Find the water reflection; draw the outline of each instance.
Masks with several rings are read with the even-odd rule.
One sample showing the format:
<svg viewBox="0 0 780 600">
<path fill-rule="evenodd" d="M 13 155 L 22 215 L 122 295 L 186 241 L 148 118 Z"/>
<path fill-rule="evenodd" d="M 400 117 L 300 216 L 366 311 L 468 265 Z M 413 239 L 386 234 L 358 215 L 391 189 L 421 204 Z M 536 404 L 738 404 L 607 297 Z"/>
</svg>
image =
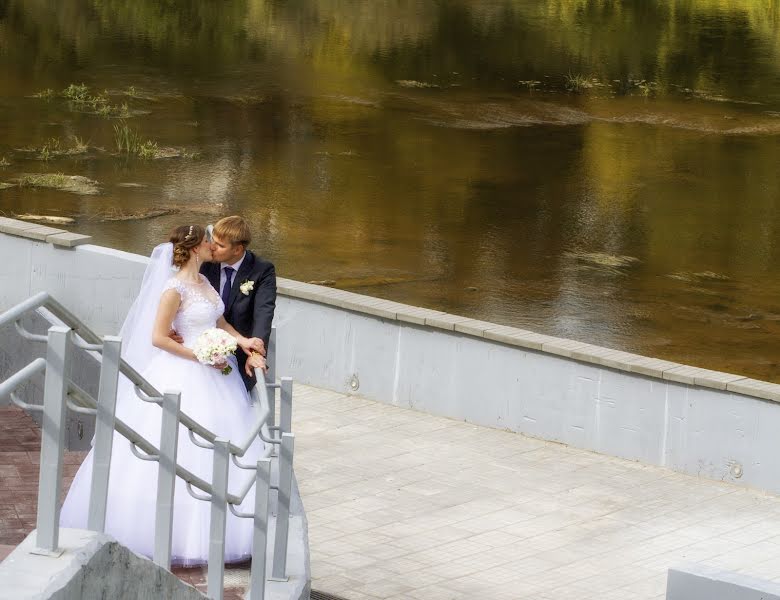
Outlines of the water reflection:
<svg viewBox="0 0 780 600">
<path fill-rule="evenodd" d="M 24 186 L 0 190 L 0 209 L 8 214 L 34 213 L 73 217 L 75 229 L 94 235 L 99 243 L 146 253 L 176 222 L 211 220 L 238 211 L 251 217 L 262 250 L 286 277 L 329 282 L 361 292 L 701 365 L 780 381 L 777 357 L 780 311 L 777 257 L 780 130 L 780 10 L 774 0 L 624 0 L 499 0 L 436 2 L 335 0 L 159 2 L 0 0 L 0 161 L 1 181 L 14 183 L 23 173 L 66 173 L 98 180 L 98 197 Z M 64 100 L 57 92 L 80 81 L 115 106 L 129 105 L 127 122 L 140 137 L 177 152 L 178 158 L 144 160 L 116 155 L 113 120 Z M 89 151 L 41 158 L 41 147 L 54 137 L 69 149 L 77 136 Z M 162 208 L 175 213 L 151 219 L 110 220 Z M 30 96 L 48 88 L 56 92 L 48 99 Z"/>
</svg>

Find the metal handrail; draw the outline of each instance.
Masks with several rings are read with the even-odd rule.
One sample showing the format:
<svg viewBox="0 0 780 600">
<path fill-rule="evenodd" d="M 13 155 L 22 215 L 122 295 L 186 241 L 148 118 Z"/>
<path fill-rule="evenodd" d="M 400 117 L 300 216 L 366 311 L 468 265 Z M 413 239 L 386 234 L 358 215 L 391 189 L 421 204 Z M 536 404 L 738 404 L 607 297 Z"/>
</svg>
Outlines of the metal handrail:
<svg viewBox="0 0 780 600">
<path fill-rule="evenodd" d="M 42 308 L 46 308 L 87 343 L 80 347 L 101 353 L 103 340 L 76 316 L 55 299 L 47 292 L 40 292 L 34 296 L 18 304 L 0 315 L 0 327 L 9 323 L 16 321 L 29 312 Z M 128 363 L 124 359 L 120 359 L 120 373 L 148 397 L 159 398 L 163 395 L 144 378 Z M 182 411 L 179 414 L 180 422 L 188 429 L 192 431 L 208 442 L 213 443 L 217 435 Z M 242 457 L 250 445 L 252 440 L 260 430 L 261 424 L 256 422 L 254 429 L 256 430 L 247 443 L 237 446 L 231 442 L 228 446 L 229 452 Z M 34 341 L 46 341 L 42 335 L 40 340 L 36 335 L 25 331 Z M 101 363 L 101 358 L 97 355 L 96 359 Z"/>
<path fill-rule="evenodd" d="M 45 371 L 46 367 L 46 361 L 42 358 L 36 358 L 31 362 L 4 381 L 0 383 L 0 398 L 7 396 L 36 375 Z"/>
<path fill-rule="evenodd" d="M 115 430 L 149 456 L 159 455 L 159 449 L 152 443 L 120 419 L 115 417 Z M 74 383 L 69 381 L 68 395 L 82 407 L 90 409 L 97 409 L 97 401 L 87 392 Z M 177 463 L 175 470 L 178 477 L 205 493 L 209 494 L 213 492 L 212 486 L 208 483 Z M 238 505 L 242 503 L 252 486 L 251 481 L 237 494 L 228 494 L 228 503 Z M 260 458 L 268 458 L 273 451 L 273 446 L 266 446 Z M 262 414 L 267 416 L 270 412 L 266 394 L 266 406 L 261 408 Z M 235 456 L 243 456 L 235 453 L 231 452 Z M 45 362 L 43 359 L 35 359 Z"/>
<path fill-rule="evenodd" d="M 102 339 L 46 292 L 41 292 L 0 315 L 0 326 L 17 321 L 27 313 L 42 308 L 46 308 L 90 345 L 102 347 Z M 265 386 L 255 386 L 252 392 L 253 398 L 259 402 L 261 412 L 243 443 L 239 447 L 232 443 L 228 443 L 228 453 L 238 457 L 243 457 L 255 438 L 260 434 L 270 414 L 270 404 Z M 7 395 L 34 376 L 45 370 L 46 362 L 43 358 L 38 358 L 0 384 L 0 397 Z M 124 359 L 120 359 L 120 372 L 140 391 L 151 398 L 161 397 L 160 393 L 130 365 Z M 149 455 L 159 454 L 159 449 L 118 418 L 115 421 L 117 431 L 132 443 Z M 180 410 L 179 420 L 188 430 L 212 444 L 218 436 Z M 208 494 L 212 493 L 212 486 L 177 464 L 176 469 L 177 476 Z M 81 403 L 82 407 L 93 410 L 97 409 L 97 402 L 86 392 L 70 382 L 69 395 Z M 237 495 L 228 493 L 228 504 L 241 504 L 252 487 L 250 479 Z M 268 458 L 273 452 L 273 446 L 266 446 L 261 458 Z M 267 443 L 280 443 L 280 441 L 261 434 L 260 438 Z M 262 380 L 263 372 L 256 368 L 257 380 Z M 263 388 L 263 393 L 258 392 L 258 387 Z"/>
<path fill-rule="evenodd" d="M 255 377 L 262 383 L 252 389 L 256 418 L 244 441 L 237 444 L 221 438 L 180 410 L 180 394 L 176 392 L 161 393 L 120 356 L 121 339 L 109 336 L 102 338 L 47 293 L 42 291 L 0 315 L 0 327 L 13 322 L 20 337 L 35 342 L 47 341 L 47 359 L 37 358 L 0 384 L 0 397 L 9 395 L 14 403 L 27 410 L 44 410 L 45 445 L 41 450 L 41 472 L 51 473 L 51 477 L 41 478 L 38 501 L 37 552 L 58 555 L 57 501 L 63 451 L 61 433 L 67 408 L 77 413 L 96 415 L 101 426 L 96 433 L 105 465 L 95 458 L 90 499 L 89 528 L 103 532 L 112 435 L 114 430 L 128 441 L 132 453 L 141 460 L 158 461 L 160 465 L 157 506 L 154 561 L 165 568 L 170 568 L 170 538 L 172 518 L 173 485 L 177 477 L 185 481 L 187 492 L 194 498 L 211 502 L 211 543 L 209 551 L 209 565 L 216 560 L 214 571 L 209 568 L 208 587 L 210 596 L 221 599 L 225 518 L 225 509 L 240 518 L 255 518 L 252 551 L 261 567 L 253 568 L 251 576 L 252 595 L 260 600 L 264 597 L 265 556 L 270 489 L 278 492 L 277 526 L 275 531 L 272 579 L 285 581 L 294 436 L 291 432 L 292 378 L 282 378 L 281 383 L 265 382 L 265 374 L 255 368 Z M 118 378 L 121 374 L 127 379 L 141 400 L 158 404 L 163 410 L 161 441 L 158 447 L 115 415 Z M 175 458 L 179 424 L 186 428 L 193 443 L 214 452 L 214 469 L 210 483 L 181 466 Z M 68 377 L 69 347 L 89 351 L 101 366 L 99 402 Z M 46 375 L 43 406 L 31 405 L 21 400 L 16 393 L 19 387 L 43 371 Z M 45 318 L 63 324 L 50 327 L 48 336 L 33 333 L 24 328 L 20 319 L 30 311 L 39 311 Z M 228 492 L 228 473 L 230 460 L 239 468 L 255 472 L 236 494 Z M 267 444 L 254 465 L 240 463 L 238 458 L 243 457 L 258 436 Z M 254 486 L 256 490 L 254 514 L 237 510 Z M 281 388 L 282 426 L 275 425 L 274 393 Z M 279 459 L 279 480 L 277 485 L 271 485 L 270 458 Z M 271 353 L 271 376 L 273 380 L 274 361 Z M 271 431 L 279 432 L 279 437 L 272 436 Z"/>
</svg>

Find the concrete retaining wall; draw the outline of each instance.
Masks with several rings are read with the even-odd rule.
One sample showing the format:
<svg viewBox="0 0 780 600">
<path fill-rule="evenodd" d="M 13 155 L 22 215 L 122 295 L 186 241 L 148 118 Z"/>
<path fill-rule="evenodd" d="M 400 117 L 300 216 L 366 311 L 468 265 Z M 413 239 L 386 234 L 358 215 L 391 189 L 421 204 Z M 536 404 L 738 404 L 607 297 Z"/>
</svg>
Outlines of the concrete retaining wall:
<svg viewBox="0 0 780 600">
<path fill-rule="evenodd" d="M 655 359 L 308 284 L 280 279 L 277 314 L 279 373 L 292 376 L 297 381 L 488 426 L 500 428 L 692 474 L 780 492 L 780 456 L 774 434 L 780 427 L 780 385 Z M 0 236 L 0 253 L 20 258 L 9 267 L 0 269 L 0 310 L 42 289 L 50 292 L 100 333 L 116 333 L 139 285 L 146 258 L 91 245 L 67 249 L 23 237 L 24 231 Z"/>
<path fill-rule="evenodd" d="M 779 583 L 749 577 L 742 574 L 717 570 L 700 565 L 693 565 L 682 568 L 670 569 L 668 573 L 667 584 L 666 600 L 780 600 L 780 587 Z"/>
</svg>

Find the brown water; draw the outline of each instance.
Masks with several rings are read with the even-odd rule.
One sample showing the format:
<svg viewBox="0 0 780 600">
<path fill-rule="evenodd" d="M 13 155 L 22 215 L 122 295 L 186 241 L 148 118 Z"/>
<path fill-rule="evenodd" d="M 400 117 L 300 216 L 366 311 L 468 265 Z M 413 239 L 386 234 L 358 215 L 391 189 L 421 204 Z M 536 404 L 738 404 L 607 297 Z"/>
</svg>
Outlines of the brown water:
<svg viewBox="0 0 780 600">
<path fill-rule="evenodd" d="M 175 223 L 213 222 L 221 215 L 242 213 L 252 220 L 257 250 L 275 262 L 280 276 L 331 283 L 340 288 L 697 365 L 780 381 L 780 247 L 780 8 L 775 0 L 448 0 L 85 1 L 0 0 L 0 161 L 0 181 L 12 183 L 27 172 L 81 175 L 99 182 L 96 195 L 25 186 L 0 190 L 0 210 L 7 215 L 33 214 L 72 217 L 71 229 L 93 235 L 98 243 L 146 254 Z M 114 128 L 121 105 L 128 104 L 124 122 L 141 137 L 157 144 L 159 159 L 128 158 L 117 153 Z M 106 89 L 109 117 L 59 95 L 69 84 L 84 82 L 92 96 Z M 154 209 L 176 212 L 154 218 L 118 220 Z M 88 149 L 74 153 L 75 135 Z M 49 88 L 52 98 L 32 97 Z"/>
</svg>

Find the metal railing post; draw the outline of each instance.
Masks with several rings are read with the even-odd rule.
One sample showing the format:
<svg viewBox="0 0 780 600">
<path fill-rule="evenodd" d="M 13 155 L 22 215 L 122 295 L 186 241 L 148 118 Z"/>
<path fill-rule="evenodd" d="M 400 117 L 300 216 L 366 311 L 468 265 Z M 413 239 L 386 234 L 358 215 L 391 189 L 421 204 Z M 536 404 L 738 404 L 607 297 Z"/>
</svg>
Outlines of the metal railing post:
<svg viewBox="0 0 780 600">
<path fill-rule="evenodd" d="M 266 375 L 266 381 L 272 383 L 276 383 L 276 369 L 277 365 L 276 348 L 277 344 L 276 335 L 276 328 L 272 326 L 269 342 L 269 347 L 267 350 L 267 361 L 268 369 Z M 267 388 L 270 412 L 268 423 L 268 427 L 273 427 L 276 423 L 276 391 L 275 387 Z"/>
<path fill-rule="evenodd" d="M 157 490 L 155 526 L 154 563 L 166 569 L 170 569 L 173 519 L 174 496 L 176 480 L 177 447 L 179 427 L 179 415 L 181 394 L 177 392 L 165 392 L 163 396 Z"/>
<path fill-rule="evenodd" d="M 105 336 L 103 346 L 96 418 L 96 428 L 93 455 L 93 466 L 87 528 L 101 533 L 105 531 L 106 508 L 110 473 L 118 382 L 120 364 L 121 344 L 120 338 L 112 336 Z"/>
<path fill-rule="evenodd" d="M 68 327 L 53 326 L 48 331 L 47 363 L 45 379 L 40 471 L 39 478 L 37 524 L 36 548 L 35 553 L 59 556 L 63 550 L 58 550 L 60 502 L 66 407 L 67 379 L 69 374 L 71 331 Z"/>
<path fill-rule="evenodd" d="M 294 450 L 294 434 L 288 433 L 283 433 L 279 457 L 279 474 L 277 518 L 274 545 L 274 551 L 271 580 L 286 581 L 286 569 L 289 523 L 289 513 L 292 479 L 293 454 Z"/>
<path fill-rule="evenodd" d="M 271 460 L 267 458 L 257 461 L 255 493 L 255 499 L 252 552 L 252 565 L 250 575 L 250 592 L 249 597 L 253 600 L 264 600 L 266 573 L 266 560 L 269 518 L 269 505 Z"/>
<path fill-rule="evenodd" d="M 277 339 L 277 332 L 276 327 L 272 327 L 269 339 L 269 346 L 267 350 L 266 362 L 268 365 L 268 377 L 273 383 L 275 380 L 276 369 Z"/>
<path fill-rule="evenodd" d="M 218 438 L 214 440 L 213 461 L 212 490 L 210 522 L 210 537 L 207 578 L 207 595 L 213 600 L 222 600 L 224 588 L 224 552 L 226 524 L 229 459 L 228 440 Z"/>
<path fill-rule="evenodd" d="M 280 428 L 283 433 L 292 433 L 292 408 L 293 386 L 293 379 L 290 377 L 282 377 L 280 385 L 281 389 L 280 394 Z"/>
</svg>

